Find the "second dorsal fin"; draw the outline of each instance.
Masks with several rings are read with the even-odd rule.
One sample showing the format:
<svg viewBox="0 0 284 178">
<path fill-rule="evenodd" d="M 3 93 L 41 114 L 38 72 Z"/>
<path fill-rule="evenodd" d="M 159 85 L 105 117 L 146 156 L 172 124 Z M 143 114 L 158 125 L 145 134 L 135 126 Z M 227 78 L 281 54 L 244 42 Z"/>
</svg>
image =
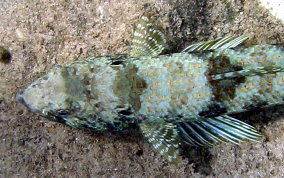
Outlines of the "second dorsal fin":
<svg viewBox="0 0 284 178">
<path fill-rule="evenodd" d="M 157 29 L 154 23 L 150 18 L 149 16 L 142 16 L 140 22 L 136 25 L 136 29 L 134 33 L 131 48 L 130 55 L 134 57 L 147 56 L 157 56 L 161 54 L 164 50 L 166 45 L 166 40 L 164 35 L 161 31 Z"/>
<path fill-rule="evenodd" d="M 240 35 L 242 36 L 234 37 L 230 36 L 222 38 L 214 39 L 216 40 L 211 40 L 204 42 L 199 42 L 191 45 L 185 48 L 182 52 L 195 52 L 213 50 L 224 49 L 233 48 L 239 45 L 247 39 L 248 39 L 248 37 L 244 35 Z"/>
</svg>

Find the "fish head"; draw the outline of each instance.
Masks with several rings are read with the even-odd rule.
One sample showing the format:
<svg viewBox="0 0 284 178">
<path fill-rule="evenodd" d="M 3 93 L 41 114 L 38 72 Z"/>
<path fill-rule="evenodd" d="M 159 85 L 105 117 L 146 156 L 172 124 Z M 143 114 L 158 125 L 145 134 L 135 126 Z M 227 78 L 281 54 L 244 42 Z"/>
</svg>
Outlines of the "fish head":
<svg viewBox="0 0 284 178">
<path fill-rule="evenodd" d="M 76 100 L 82 99 L 83 94 L 85 89 L 84 88 L 75 75 L 70 75 L 66 67 L 58 65 L 52 69 L 44 76 L 38 79 L 30 85 L 25 89 L 16 94 L 16 99 L 28 109 L 32 112 L 40 114 L 42 116 L 54 121 L 65 123 L 68 118 L 74 118 L 81 110 L 80 105 L 76 104 Z"/>
<path fill-rule="evenodd" d="M 62 66 L 58 65 L 53 68 L 45 75 L 34 82 L 16 95 L 16 99 L 29 110 L 42 116 L 50 120 L 62 123 L 75 128 L 94 130 L 100 131 L 108 129 L 108 125 L 113 125 L 113 123 L 121 121 L 114 121 L 118 115 L 116 109 L 121 106 L 120 100 L 113 91 L 116 85 L 113 83 L 115 80 L 117 71 L 107 66 L 102 61 L 106 58 L 102 57 L 95 60 L 79 62 L 68 66 Z"/>
</svg>

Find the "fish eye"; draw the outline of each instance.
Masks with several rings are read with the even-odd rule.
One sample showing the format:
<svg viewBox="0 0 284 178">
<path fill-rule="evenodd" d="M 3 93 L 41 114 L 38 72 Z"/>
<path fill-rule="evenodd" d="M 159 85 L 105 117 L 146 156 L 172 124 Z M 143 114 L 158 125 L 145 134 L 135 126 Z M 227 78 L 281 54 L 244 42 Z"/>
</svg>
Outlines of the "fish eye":
<svg viewBox="0 0 284 178">
<path fill-rule="evenodd" d="M 58 115 L 63 116 L 67 116 L 69 113 L 69 111 L 67 110 L 61 109 L 57 111 Z"/>
</svg>

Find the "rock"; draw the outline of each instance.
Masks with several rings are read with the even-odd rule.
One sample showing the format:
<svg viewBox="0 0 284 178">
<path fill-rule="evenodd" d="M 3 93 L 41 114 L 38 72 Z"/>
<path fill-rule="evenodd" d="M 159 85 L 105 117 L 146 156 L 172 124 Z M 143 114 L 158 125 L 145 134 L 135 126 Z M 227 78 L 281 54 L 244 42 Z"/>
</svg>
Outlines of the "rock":
<svg viewBox="0 0 284 178">
<path fill-rule="evenodd" d="M 3 47 L 1 45 L 0 48 L 0 62 L 8 64 L 6 63 L 10 63 L 11 59 L 11 55 L 9 51 Z"/>
</svg>

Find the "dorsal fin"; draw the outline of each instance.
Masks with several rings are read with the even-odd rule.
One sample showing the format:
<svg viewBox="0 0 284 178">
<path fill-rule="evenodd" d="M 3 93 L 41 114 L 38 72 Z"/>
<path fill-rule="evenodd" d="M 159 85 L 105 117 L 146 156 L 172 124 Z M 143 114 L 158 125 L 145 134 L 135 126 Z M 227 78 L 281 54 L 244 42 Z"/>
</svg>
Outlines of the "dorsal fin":
<svg viewBox="0 0 284 178">
<path fill-rule="evenodd" d="M 246 40 L 248 37 L 244 35 L 237 37 L 227 36 L 229 37 L 219 38 L 214 40 L 210 40 L 205 42 L 199 42 L 191 45 L 185 48 L 182 52 L 196 52 L 212 50 L 224 49 L 233 48 L 237 46 Z"/>
<path fill-rule="evenodd" d="M 267 74 L 274 74 L 278 72 L 284 72 L 284 66 L 280 65 L 270 65 L 272 66 L 262 67 L 256 67 L 249 69 L 245 69 L 237 71 L 227 72 L 228 73 L 215 74 L 211 76 L 212 80 L 222 80 L 236 78 L 248 76 L 253 76 Z"/>
<path fill-rule="evenodd" d="M 140 22 L 136 25 L 136 29 L 134 33 L 131 48 L 130 55 L 134 57 L 147 56 L 157 56 L 161 54 L 165 48 L 166 44 L 166 40 L 164 35 L 161 31 L 157 29 L 154 23 L 150 18 L 149 16 L 142 16 Z"/>
</svg>

